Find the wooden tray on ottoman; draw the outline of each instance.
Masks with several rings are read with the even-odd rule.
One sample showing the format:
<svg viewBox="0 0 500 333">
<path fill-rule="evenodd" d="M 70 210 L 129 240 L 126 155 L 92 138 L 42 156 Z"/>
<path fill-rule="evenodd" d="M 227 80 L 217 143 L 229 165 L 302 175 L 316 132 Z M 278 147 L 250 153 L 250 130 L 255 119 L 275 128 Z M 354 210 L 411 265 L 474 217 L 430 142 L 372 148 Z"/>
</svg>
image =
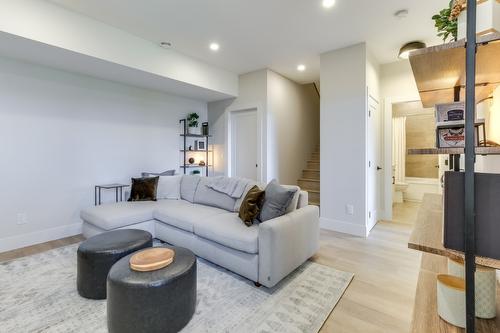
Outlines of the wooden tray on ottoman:
<svg viewBox="0 0 500 333">
<path fill-rule="evenodd" d="M 130 266 L 132 270 L 143 272 L 148 272 L 158 270 L 167 266 L 173 262 L 174 257 L 175 253 L 172 249 L 159 247 L 139 251 L 130 258 Z"/>
</svg>

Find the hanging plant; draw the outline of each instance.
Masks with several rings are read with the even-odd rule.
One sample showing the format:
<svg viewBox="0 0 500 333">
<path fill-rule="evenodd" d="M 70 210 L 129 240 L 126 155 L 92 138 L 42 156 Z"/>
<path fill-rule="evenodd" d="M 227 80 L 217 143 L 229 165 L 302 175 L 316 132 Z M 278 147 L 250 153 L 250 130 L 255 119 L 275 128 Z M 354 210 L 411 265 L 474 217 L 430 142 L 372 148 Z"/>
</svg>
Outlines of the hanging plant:
<svg viewBox="0 0 500 333">
<path fill-rule="evenodd" d="M 465 4 L 465 0 L 451 0 L 448 7 L 443 9 L 437 14 L 432 17 L 435 22 L 435 26 L 438 32 L 438 36 L 445 42 L 451 37 L 451 41 L 456 41 L 458 32 L 458 17 L 463 9 Z"/>
</svg>

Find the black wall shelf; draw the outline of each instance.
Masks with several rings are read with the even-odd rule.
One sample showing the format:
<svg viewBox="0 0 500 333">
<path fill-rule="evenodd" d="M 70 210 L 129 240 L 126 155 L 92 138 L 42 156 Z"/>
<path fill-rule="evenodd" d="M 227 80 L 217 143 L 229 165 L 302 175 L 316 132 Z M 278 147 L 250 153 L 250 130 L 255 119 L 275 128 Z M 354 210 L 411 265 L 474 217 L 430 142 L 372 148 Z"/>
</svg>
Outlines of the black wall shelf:
<svg viewBox="0 0 500 333">
<path fill-rule="evenodd" d="M 213 166 L 209 164 L 209 154 L 213 151 L 209 149 L 209 139 L 213 136 L 207 135 L 189 134 L 187 130 L 187 119 L 181 119 L 178 123 L 183 124 L 182 129 L 183 132 L 179 135 L 183 138 L 183 146 L 180 152 L 183 156 L 183 165 L 180 166 L 181 170 L 182 168 L 185 175 L 188 169 L 194 169 L 205 168 L 205 176 L 209 177 L 209 168 Z M 205 153 L 206 159 L 205 161 L 206 165 L 204 166 L 196 165 L 187 163 L 187 156 L 189 152 Z M 206 150 L 188 150 L 187 138 L 195 138 L 204 139 L 205 143 Z"/>
</svg>

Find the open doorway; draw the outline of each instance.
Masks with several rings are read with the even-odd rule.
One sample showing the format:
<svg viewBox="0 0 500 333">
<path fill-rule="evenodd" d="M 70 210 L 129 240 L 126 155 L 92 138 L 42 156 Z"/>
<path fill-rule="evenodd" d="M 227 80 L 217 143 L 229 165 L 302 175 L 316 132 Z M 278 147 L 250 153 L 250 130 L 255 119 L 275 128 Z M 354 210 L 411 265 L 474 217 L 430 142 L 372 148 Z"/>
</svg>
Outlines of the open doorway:
<svg viewBox="0 0 500 333">
<path fill-rule="evenodd" d="M 408 216 L 414 216 L 419 207 L 425 193 L 441 193 L 440 178 L 440 170 L 444 161 L 440 161 L 439 155 L 408 155 L 408 148 L 423 148 L 434 147 L 436 138 L 434 108 L 423 108 L 421 101 L 406 101 L 404 102 L 391 103 L 390 123 L 391 135 L 390 140 L 391 150 L 391 188 L 392 220 L 396 222 L 408 222 Z"/>
</svg>

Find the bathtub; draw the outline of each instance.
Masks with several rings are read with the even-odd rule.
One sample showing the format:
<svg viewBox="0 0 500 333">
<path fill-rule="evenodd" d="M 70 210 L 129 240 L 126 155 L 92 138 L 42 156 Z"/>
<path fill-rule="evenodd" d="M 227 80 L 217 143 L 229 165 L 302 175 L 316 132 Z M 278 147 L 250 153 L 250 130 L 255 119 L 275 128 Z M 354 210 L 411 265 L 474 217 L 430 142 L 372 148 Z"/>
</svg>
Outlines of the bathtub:
<svg viewBox="0 0 500 333">
<path fill-rule="evenodd" d="M 405 201 L 414 202 L 421 202 L 425 193 L 441 194 L 442 192 L 441 186 L 438 178 L 425 178 L 409 177 L 405 177 L 405 182 L 409 185 L 406 191 L 403 195 Z"/>
</svg>

